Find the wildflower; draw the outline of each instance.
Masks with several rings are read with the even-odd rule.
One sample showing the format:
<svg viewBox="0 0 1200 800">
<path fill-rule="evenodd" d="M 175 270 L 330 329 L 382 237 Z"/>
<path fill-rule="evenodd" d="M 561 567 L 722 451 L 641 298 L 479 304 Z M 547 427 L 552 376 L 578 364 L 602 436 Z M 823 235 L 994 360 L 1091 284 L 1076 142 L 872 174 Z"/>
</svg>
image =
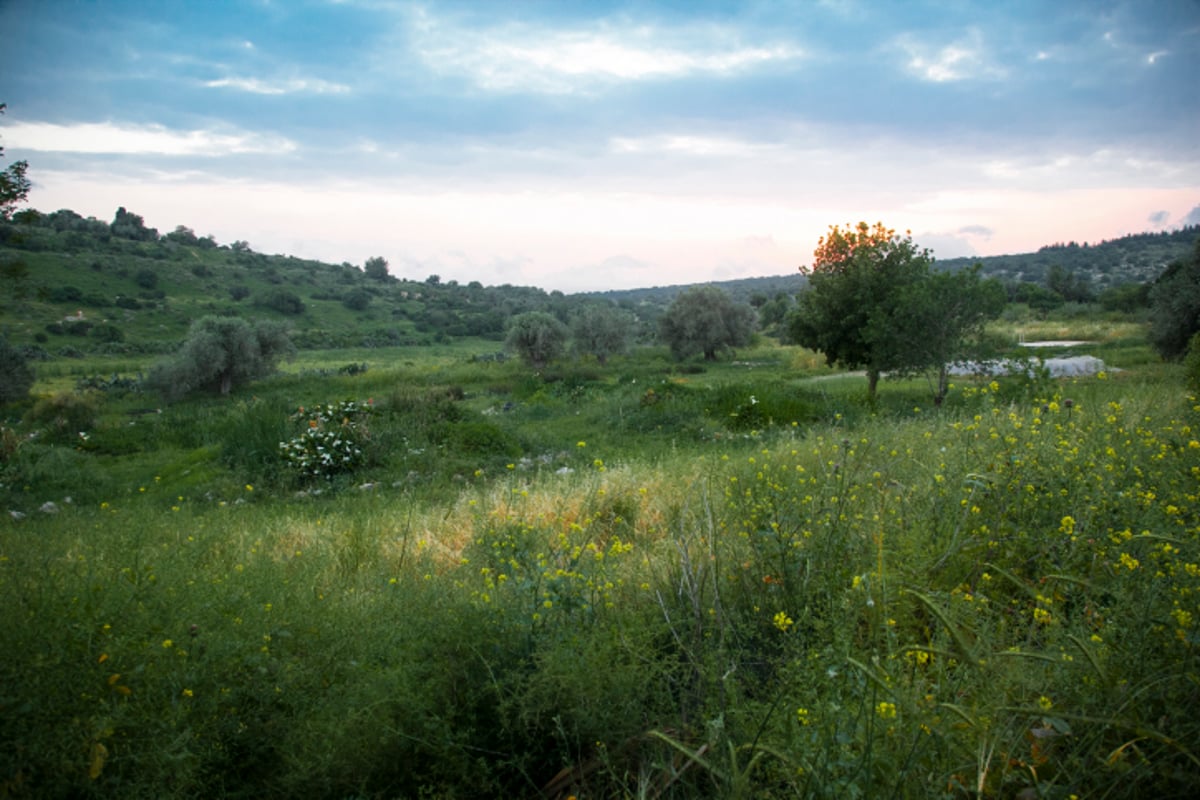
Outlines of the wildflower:
<svg viewBox="0 0 1200 800">
<path fill-rule="evenodd" d="M 810 714 L 807 708 L 797 708 L 797 719 L 800 725 L 805 726 L 810 725 Z"/>
<path fill-rule="evenodd" d="M 174 645 L 174 641 L 168 638 L 168 639 L 163 640 L 162 645 L 164 649 L 171 649 Z"/>
<path fill-rule="evenodd" d="M 788 616 L 785 612 L 781 611 L 774 615 L 773 622 L 774 626 L 782 632 L 787 632 L 794 624 L 794 620 Z"/>
<path fill-rule="evenodd" d="M 879 717 L 883 719 L 894 719 L 897 715 L 897 708 L 894 703 L 886 702 L 880 702 L 876 707 L 876 712 Z"/>
<path fill-rule="evenodd" d="M 1052 709 L 1053 704 L 1051 700 L 1047 697 L 1043 695 L 1038 698 L 1038 705 L 1040 709 L 1044 711 L 1048 711 Z"/>
<path fill-rule="evenodd" d="M 182 696 L 189 698 L 193 698 L 194 694 L 193 690 L 189 688 L 182 689 Z"/>
</svg>

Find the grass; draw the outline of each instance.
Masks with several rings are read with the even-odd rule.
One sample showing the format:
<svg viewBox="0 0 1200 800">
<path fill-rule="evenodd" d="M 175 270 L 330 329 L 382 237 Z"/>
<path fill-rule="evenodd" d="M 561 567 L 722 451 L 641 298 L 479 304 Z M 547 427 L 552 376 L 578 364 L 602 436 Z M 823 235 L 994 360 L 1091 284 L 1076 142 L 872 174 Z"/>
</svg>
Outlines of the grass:
<svg viewBox="0 0 1200 800">
<path fill-rule="evenodd" d="M 28 515 L 0 527 L 0 597 L 11 619 L 0 631 L 0 796 L 291 797 L 1088 797 L 1193 796 L 1200 773 L 1196 646 L 1200 591 L 1199 410 L 1174 371 L 1155 365 L 1084 381 L 960 383 L 937 412 L 921 382 L 884 382 L 874 408 L 863 402 L 863 378 L 809 380 L 827 371 L 798 350 L 766 344 L 734 361 L 685 370 L 650 351 L 611 364 L 563 366 L 535 381 L 517 364 L 470 363 L 468 349 L 402 354 L 350 377 L 320 371 L 347 353 L 259 384 L 231 401 L 193 400 L 159 414 L 131 415 L 144 399 L 102 394 L 88 440 L 54 445 L 6 437 L 3 497 Z M 297 482 L 275 459 L 278 442 L 308 423 L 296 407 L 372 398 L 368 459 L 357 472 L 314 483 Z"/>
</svg>

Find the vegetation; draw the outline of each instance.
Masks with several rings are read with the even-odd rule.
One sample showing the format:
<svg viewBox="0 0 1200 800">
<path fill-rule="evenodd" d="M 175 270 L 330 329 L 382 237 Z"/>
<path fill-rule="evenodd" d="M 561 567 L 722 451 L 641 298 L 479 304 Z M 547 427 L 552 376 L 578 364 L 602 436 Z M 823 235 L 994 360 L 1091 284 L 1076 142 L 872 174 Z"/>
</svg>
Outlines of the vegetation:
<svg viewBox="0 0 1200 800">
<path fill-rule="evenodd" d="M 535 369 L 542 369 L 552 361 L 562 356 L 566 351 L 568 331 L 565 325 L 551 314 L 544 312 L 527 312 L 516 316 L 510 322 L 506 345 L 524 361 Z"/>
<path fill-rule="evenodd" d="M 226 395 L 234 388 L 272 373 L 280 360 L 294 352 L 285 326 L 278 322 L 260 321 L 252 324 L 240 318 L 208 316 L 200 319 L 192 325 L 188 338 L 173 359 L 157 365 L 150 375 L 149 386 L 170 399 L 177 399 L 193 391 L 202 389 Z"/>
<path fill-rule="evenodd" d="M 888 380 L 869 403 L 862 378 L 834 372 L 817 352 L 759 335 L 739 347 L 737 360 L 676 359 L 668 347 L 645 342 L 602 359 L 558 357 L 538 370 L 497 354 L 508 319 L 535 310 L 562 321 L 594 301 L 528 289 L 370 278 L 352 265 L 322 265 L 193 242 L 185 230 L 150 240 L 125 211 L 123 231 L 61 211 L 1 227 L 8 285 L 1 310 L 12 350 L 38 367 L 32 390 L 4 406 L 0 429 L 0 602 L 11 612 L 0 634 L 0 797 L 878 797 L 1193 797 L 1200 789 L 1198 621 L 1200 617 L 1200 404 L 1194 395 L 1196 336 L 1186 364 L 1164 362 L 1152 347 L 1147 318 L 1083 303 L 1047 311 L 1012 304 L 992 322 L 964 314 L 1011 358 L 1025 339 L 1089 340 L 1045 352 L 1101 356 L 1112 368 L 1089 378 L 1053 379 L 1045 372 L 947 382 L 940 407 L 920 380 Z M 239 285 L 252 297 L 285 285 L 305 303 L 300 315 L 264 310 L 272 325 L 295 324 L 296 359 L 230 382 L 228 395 L 197 391 L 162 405 L 141 374 L 165 351 L 186 364 L 190 326 L 225 331 Z M 972 272 L 914 285 L 923 309 L 956 281 L 985 283 Z M 657 318 L 655 307 L 615 303 L 643 322 Z M 345 297 L 360 290 L 371 298 L 365 311 L 347 308 Z M 151 289 L 134 283 L 141 268 L 159 276 Z"/>
<path fill-rule="evenodd" d="M 4 221 L 9 219 L 15 206 L 25 200 L 31 187 L 31 183 L 27 177 L 28 163 L 22 160 L 8 165 L 0 173 L 0 221 Z M 0 103 L 0 114 L 4 113 L 7 104 Z M 0 145 L 0 161 L 4 155 L 4 148 Z"/>
<path fill-rule="evenodd" d="M 13 402 L 25 398 L 34 382 L 35 374 L 25 355 L 9 344 L 6 339 L 0 337 L 0 404 Z"/>
<path fill-rule="evenodd" d="M 670 349 L 675 358 L 682 360 L 701 353 L 706 361 L 715 361 L 719 352 L 749 344 L 756 327 L 756 314 L 750 305 L 735 302 L 726 292 L 713 285 L 689 288 L 676 297 L 659 320 L 659 336 Z"/>
<path fill-rule="evenodd" d="M 878 222 L 873 229 L 864 222 L 844 230 L 835 225 L 821 240 L 814 255 L 809 288 L 798 296 L 798 306 L 788 322 L 791 340 L 824 353 L 829 363 L 867 371 L 869 397 L 875 396 L 880 376 L 886 371 L 902 374 L 932 372 L 933 402 L 940 406 L 948 389 L 948 364 L 969 356 L 968 340 L 979 340 L 985 322 L 999 315 L 1004 305 L 1003 291 L 997 282 L 981 283 L 977 268 L 948 273 L 933 273 L 931 253 L 917 248 L 910 236 L 901 237 Z"/>
<path fill-rule="evenodd" d="M 1150 336 L 1156 348 L 1165 358 L 1176 359 L 1183 357 L 1187 351 L 1189 341 L 1200 329 L 1200 239 L 1189 258 L 1171 263 L 1155 282 L 1150 292 L 1150 299 L 1153 309 Z"/>
<path fill-rule="evenodd" d="M 576 313 L 571 320 L 571 337 L 573 350 L 578 355 L 593 355 L 601 365 L 605 365 L 610 357 L 627 353 L 637 324 L 633 314 L 609 305 L 588 305 Z"/>
</svg>

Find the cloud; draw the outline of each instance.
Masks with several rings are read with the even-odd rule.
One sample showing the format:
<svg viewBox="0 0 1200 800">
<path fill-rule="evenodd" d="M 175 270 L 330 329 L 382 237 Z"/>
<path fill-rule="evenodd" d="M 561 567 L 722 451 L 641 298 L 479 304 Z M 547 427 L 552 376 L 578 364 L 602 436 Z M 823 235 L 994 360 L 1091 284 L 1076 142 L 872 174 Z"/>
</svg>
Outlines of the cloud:
<svg viewBox="0 0 1200 800">
<path fill-rule="evenodd" d="M 255 78 L 227 77 L 204 82 L 204 86 L 211 88 L 230 88 L 254 94 L 269 95 L 281 95 L 298 93 L 321 94 L 343 94 L 352 91 L 349 86 L 320 79 L 293 79 L 269 81 Z"/>
<path fill-rule="evenodd" d="M 414 15 L 415 52 L 431 68 L 439 73 L 463 75 L 480 87 L 491 90 L 569 93 L 593 85 L 675 78 L 696 74 L 715 76 L 745 72 L 767 64 L 797 60 L 804 54 L 797 46 L 782 42 L 742 43 L 732 31 L 713 26 L 679 30 L 640 25 L 602 23 L 573 29 L 557 29 L 525 23 L 509 23 L 489 28 L 472 29 L 437 20 L 424 11 Z"/>
<path fill-rule="evenodd" d="M 617 154 L 679 154 L 695 156 L 749 157 L 762 154 L 768 147 L 764 145 L 731 138 L 694 135 L 672 135 L 665 134 L 645 137 L 613 137 L 609 142 L 609 150 Z"/>
<path fill-rule="evenodd" d="M 160 125 L 122 125 L 106 122 L 63 125 L 48 123 L 18 123 L 6 128 L 6 135 L 12 148 L 46 152 L 65 152 L 95 154 L 195 156 L 213 157 L 234 154 L 273 153 L 294 151 L 297 145 L 283 137 L 236 130 L 226 131 L 202 130 L 178 131 L 170 130 Z"/>
<path fill-rule="evenodd" d="M 995 233 L 992 228 L 982 225 L 968 225 L 960 227 L 957 231 L 958 234 L 966 236 L 974 236 L 986 239 L 990 239 Z"/>
<path fill-rule="evenodd" d="M 1185 226 L 1200 225 L 1200 205 L 1197 205 L 1186 215 L 1182 219 L 1180 225 Z"/>
<path fill-rule="evenodd" d="M 905 64 L 908 70 L 922 80 L 937 83 L 941 83 L 983 78 L 993 79 L 1004 76 L 1003 70 L 989 62 L 981 33 L 976 29 L 970 29 L 963 38 L 948 44 L 938 45 L 919 40 L 911 34 L 905 34 L 895 39 L 895 44 L 907 57 Z"/>
<path fill-rule="evenodd" d="M 1155 227 L 1163 227 L 1168 223 L 1170 216 L 1170 212 L 1165 210 L 1160 210 L 1150 214 L 1147 219 L 1149 223 Z"/>
</svg>

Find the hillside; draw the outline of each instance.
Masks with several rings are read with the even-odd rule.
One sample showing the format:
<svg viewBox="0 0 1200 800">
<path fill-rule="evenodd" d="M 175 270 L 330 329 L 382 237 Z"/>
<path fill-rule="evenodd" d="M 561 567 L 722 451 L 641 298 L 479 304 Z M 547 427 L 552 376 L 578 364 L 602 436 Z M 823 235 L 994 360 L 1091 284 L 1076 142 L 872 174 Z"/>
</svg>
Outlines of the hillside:
<svg viewBox="0 0 1200 800">
<path fill-rule="evenodd" d="M 213 314 L 288 320 L 294 331 L 293 341 L 302 349 L 421 345 L 468 337 L 501 342 L 509 317 L 530 310 L 547 310 L 565 320 L 581 306 L 601 302 L 618 304 L 636 313 L 644 338 L 652 336 L 657 315 L 685 285 L 567 295 L 534 287 L 464 285 L 430 276 L 422 282 L 375 274 L 348 263 L 336 264 L 255 252 L 244 242 L 221 245 L 182 226 L 164 235 L 145 227 L 141 217 L 121 208 L 110 224 L 65 210 L 44 214 L 29 209 L 16 215 L 12 223 L 0 223 L 0 332 L 38 358 L 63 357 L 86 354 L 148 354 L 172 351 L 198 316 Z M 1200 225 L 1169 233 L 1140 234 L 1092 245 L 1073 243 L 1047 246 L 1035 253 L 981 258 L 985 273 L 1010 282 L 1044 283 L 1055 274 L 1071 276 L 1097 293 L 1107 287 L 1150 280 L 1169 262 L 1187 253 L 1200 233 Z M 779 298 L 763 317 L 777 321 L 790 296 L 804 287 L 805 278 L 799 274 L 715 282 L 738 299 L 763 308 L 770 298 Z M 939 261 L 942 268 L 957 269 L 974 262 L 972 258 Z"/>
</svg>

